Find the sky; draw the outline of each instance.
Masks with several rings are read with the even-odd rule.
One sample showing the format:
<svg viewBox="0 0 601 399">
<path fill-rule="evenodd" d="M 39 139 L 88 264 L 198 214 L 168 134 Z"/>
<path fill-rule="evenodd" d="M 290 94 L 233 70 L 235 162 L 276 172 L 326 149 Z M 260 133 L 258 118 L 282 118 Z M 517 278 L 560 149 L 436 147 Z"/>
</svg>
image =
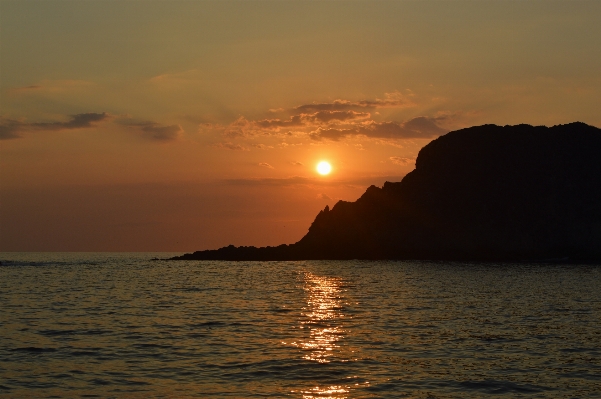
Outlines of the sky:
<svg viewBox="0 0 601 399">
<path fill-rule="evenodd" d="M 296 242 L 305 234 L 318 211 L 341 200 L 354 201 L 371 185 L 381 186 L 385 181 L 398 181 L 414 168 L 419 149 L 440 135 L 460 128 L 491 123 L 501 125 L 526 124 L 550 126 L 578 121 L 601 127 L 601 1 L 107 1 L 0 0 L 0 251 L 190 251 L 216 248 L 230 244 L 262 246 Z M 332 172 L 324 177 L 315 172 L 317 163 L 326 160 L 332 165 Z"/>
</svg>

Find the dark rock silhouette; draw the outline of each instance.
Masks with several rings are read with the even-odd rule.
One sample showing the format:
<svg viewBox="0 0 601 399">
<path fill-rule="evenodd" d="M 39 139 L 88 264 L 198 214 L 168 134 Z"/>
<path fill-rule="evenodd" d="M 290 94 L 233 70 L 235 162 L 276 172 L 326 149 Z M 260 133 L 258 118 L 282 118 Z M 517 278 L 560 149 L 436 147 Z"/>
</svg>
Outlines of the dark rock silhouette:
<svg viewBox="0 0 601 399">
<path fill-rule="evenodd" d="M 601 260 L 601 129 L 578 122 L 551 127 L 523 125 L 509 126 L 484 125 L 451 132 L 431 142 L 420 151 L 416 161 L 416 168 L 397 183 L 386 182 L 382 188 L 372 186 L 355 202 L 340 201 L 330 210 L 328 206 L 318 214 L 305 236 L 296 244 L 262 248 L 233 246 L 187 254 L 174 259 L 239 260 L 365 259 L 418 259 L 500 261 L 565 259 L 576 260 Z"/>
</svg>

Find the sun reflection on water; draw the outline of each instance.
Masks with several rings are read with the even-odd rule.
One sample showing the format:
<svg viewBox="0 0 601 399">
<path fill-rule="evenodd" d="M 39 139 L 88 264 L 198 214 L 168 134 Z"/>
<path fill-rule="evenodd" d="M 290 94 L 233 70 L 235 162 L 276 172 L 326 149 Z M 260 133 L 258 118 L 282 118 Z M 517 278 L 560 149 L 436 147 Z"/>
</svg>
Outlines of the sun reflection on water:
<svg viewBox="0 0 601 399">
<path fill-rule="evenodd" d="M 307 305 L 303 313 L 304 319 L 301 320 L 301 327 L 310 329 L 309 339 L 300 342 L 299 346 L 307 352 L 302 358 L 321 363 L 329 363 L 335 349 L 339 348 L 338 342 L 343 338 L 344 330 L 338 325 L 339 319 L 343 318 L 340 283 L 336 278 L 317 276 L 311 273 L 305 273 L 305 282 L 304 289 L 308 294 Z"/>
<path fill-rule="evenodd" d="M 343 298 L 340 279 L 329 277 L 319 276 L 306 271 L 303 276 L 304 283 L 303 288 L 307 296 L 306 305 L 303 309 L 302 317 L 300 321 L 300 329 L 309 329 L 308 337 L 292 344 L 303 349 L 303 359 L 319 363 L 329 363 L 334 360 L 347 361 L 338 355 L 341 350 L 340 341 L 344 338 L 345 332 L 341 324 L 342 320 L 345 316 L 343 312 Z M 306 399 L 321 398 L 342 399 L 346 398 L 349 391 L 349 387 L 338 385 L 327 385 L 308 388 L 301 390 L 302 397 Z"/>
<path fill-rule="evenodd" d="M 303 399 L 343 399 L 347 398 L 346 394 L 350 391 L 341 386 L 331 385 L 333 386 L 321 387 L 317 386 L 310 389 L 301 391 Z"/>
</svg>

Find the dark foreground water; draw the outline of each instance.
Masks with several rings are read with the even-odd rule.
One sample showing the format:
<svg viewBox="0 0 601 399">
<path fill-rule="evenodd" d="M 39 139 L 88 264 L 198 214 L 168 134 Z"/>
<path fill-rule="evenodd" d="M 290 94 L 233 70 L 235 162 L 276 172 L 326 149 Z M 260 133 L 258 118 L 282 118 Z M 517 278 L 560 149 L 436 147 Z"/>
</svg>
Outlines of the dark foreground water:
<svg viewBox="0 0 601 399">
<path fill-rule="evenodd" d="M 177 398 L 195 397 L 400 398 L 476 398 L 502 396 L 509 398 L 601 398 L 601 266 L 480 264 L 412 262 L 309 261 L 305 262 L 150 262 L 151 254 L 1 254 L 0 270 L 0 397 L 15 398 L 58 397 Z"/>
</svg>

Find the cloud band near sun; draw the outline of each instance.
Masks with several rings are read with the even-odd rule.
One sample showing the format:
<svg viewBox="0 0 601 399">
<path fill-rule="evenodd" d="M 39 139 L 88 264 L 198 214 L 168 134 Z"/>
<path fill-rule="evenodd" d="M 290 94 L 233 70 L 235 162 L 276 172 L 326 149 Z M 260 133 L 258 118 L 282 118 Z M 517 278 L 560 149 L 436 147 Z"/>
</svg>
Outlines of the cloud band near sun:
<svg viewBox="0 0 601 399">
<path fill-rule="evenodd" d="M 433 138 L 444 134 L 449 131 L 440 125 L 450 116 L 419 116 L 401 122 L 393 121 L 380 121 L 373 118 L 372 111 L 378 108 L 407 108 L 415 104 L 399 93 L 386 94 L 385 99 L 365 100 L 358 101 L 338 100 L 328 103 L 319 103 L 305 104 L 286 110 L 281 108 L 269 111 L 287 114 L 279 118 L 274 118 L 250 120 L 241 116 L 228 125 L 210 124 L 202 125 L 210 130 L 217 130 L 230 140 L 238 138 L 258 136 L 262 135 L 307 137 L 313 140 L 320 141 L 324 140 L 337 141 L 356 136 L 393 140 L 400 139 Z"/>
</svg>

